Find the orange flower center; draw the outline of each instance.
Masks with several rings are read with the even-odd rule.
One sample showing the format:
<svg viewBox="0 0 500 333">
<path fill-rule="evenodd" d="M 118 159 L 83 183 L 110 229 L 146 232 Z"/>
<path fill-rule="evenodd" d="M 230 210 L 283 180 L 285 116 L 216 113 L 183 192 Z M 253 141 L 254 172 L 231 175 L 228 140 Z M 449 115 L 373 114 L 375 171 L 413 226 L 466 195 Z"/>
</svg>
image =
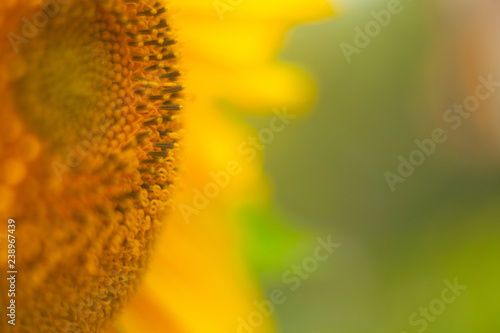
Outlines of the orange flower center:
<svg viewBox="0 0 500 333">
<path fill-rule="evenodd" d="M 0 140 L 0 217 L 16 219 L 18 255 L 19 291 L 17 296 L 19 332 L 90 332 L 104 325 L 119 309 L 134 290 L 146 266 L 148 256 L 164 215 L 169 208 L 177 176 L 176 169 L 179 151 L 182 87 L 179 83 L 178 57 L 171 27 L 171 17 L 159 2 L 145 0 L 83 0 L 79 1 L 61 1 L 57 8 L 31 8 L 30 12 L 23 12 L 17 26 L 0 25 L 0 32 L 6 35 L 16 26 L 14 40 L 19 52 L 0 57 L 0 86 L 5 85 L 3 96 L 7 104 L 0 130 L 5 133 Z M 2 265 L 8 260 L 2 257 Z"/>
</svg>

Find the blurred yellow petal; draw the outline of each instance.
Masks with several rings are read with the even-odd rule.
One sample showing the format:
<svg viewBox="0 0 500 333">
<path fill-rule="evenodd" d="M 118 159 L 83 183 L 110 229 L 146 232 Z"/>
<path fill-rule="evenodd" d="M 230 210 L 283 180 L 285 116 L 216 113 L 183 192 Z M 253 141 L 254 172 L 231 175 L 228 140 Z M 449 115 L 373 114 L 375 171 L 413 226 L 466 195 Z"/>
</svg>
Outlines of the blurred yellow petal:
<svg viewBox="0 0 500 333">
<path fill-rule="evenodd" d="M 279 63 L 271 66 L 264 66 L 235 73 L 235 83 L 224 86 L 225 95 L 228 101 L 242 109 L 255 109 L 262 110 L 271 106 L 283 106 L 290 105 L 296 110 L 307 109 L 315 95 L 315 84 L 304 72 L 288 64 Z M 256 99 L 254 96 L 260 96 Z"/>
<path fill-rule="evenodd" d="M 263 0 L 249 1 L 239 0 L 241 1 L 218 1 L 202 2 L 195 0 L 186 0 L 180 5 L 189 17 L 195 18 L 199 16 L 211 17 L 215 20 L 221 20 L 217 15 L 214 5 L 223 3 L 228 4 L 233 10 L 229 13 L 236 16 L 236 20 L 245 17 L 249 17 L 254 20 L 268 19 L 275 22 L 280 20 L 293 23 L 312 20 L 322 18 L 333 13 L 331 6 L 327 1 L 315 0 L 306 1 L 302 0 L 279 0 L 267 1 Z"/>
</svg>

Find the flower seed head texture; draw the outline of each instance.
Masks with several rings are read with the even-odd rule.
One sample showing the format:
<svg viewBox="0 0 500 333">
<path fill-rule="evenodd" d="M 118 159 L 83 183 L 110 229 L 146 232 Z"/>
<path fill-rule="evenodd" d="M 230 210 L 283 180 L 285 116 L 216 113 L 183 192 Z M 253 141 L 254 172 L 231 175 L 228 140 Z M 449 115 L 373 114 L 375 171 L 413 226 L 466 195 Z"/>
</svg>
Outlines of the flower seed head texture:
<svg viewBox="0 0 500 333">
<path fill-rule="evenodd" d="M 182 101 L 183 87 L 180 82 L 179 58 L 172 16 L 165 2 L 136 0 L 54 0 L 41 3 L 37 1 L 9 1 L 0 5 L 0 28 L 2 35 L 0 62 L 0 92 L 4 105 L 1 111 L 0 136 L 0 216 L 4 222 L 9 218 L 16 218 L 16 255 L 18 275 L 16 283 L 16 326 L 7 325 L 6 320 L 0 322 L 0 332 L 98 332 L 114 317 L 135 289 L 145 269 L 156 236 L 171 206 L 177 175 L 182 125 Z M 7 254 L 1 251 L 1 269 L 6 272 Z M 1 290 L 9 290 L 5 278 L 0 284 Z M 10 300 L 2 292 L 2 305 Z"/>
</svg>

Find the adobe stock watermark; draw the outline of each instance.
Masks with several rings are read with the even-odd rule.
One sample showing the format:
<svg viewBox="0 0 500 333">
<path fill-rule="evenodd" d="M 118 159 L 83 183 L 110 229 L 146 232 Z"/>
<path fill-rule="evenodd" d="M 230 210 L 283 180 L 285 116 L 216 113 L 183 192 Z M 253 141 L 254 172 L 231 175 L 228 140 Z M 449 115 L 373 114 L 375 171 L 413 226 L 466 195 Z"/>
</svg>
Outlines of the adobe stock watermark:
<svg viewBox="0 0 500 333">
<path fill-rule="evenodd" d="M 405 156 L 399 154 L 398 159 L 399 163 L 396 174 L 390 171 L 384 172 L 384 177 L 390 189 L 394 194 L 397 183 L 404 183 L 409 177 L 413 175 L 417 167 L 421 166 L 426 160 L 436 152 L 438 145 L 447 141 L 448 135 L 443 128 L 439 127 L 432 130 L 429 137 L 422 140 L 417 139 L 414 141 L 416 148 Z M 497 90 L 500 86 L 500 81 L 494 81 L 491 73 L 486 79 L 482 76 L 478 77 L 479 84 L 475 89 L 475 94 L 467 96 L 461 104 L 454 104 L 452 108 L 447 109 L 443 114 L 443 120 L 446 124 L 450 124 L 453 131 L 458 130 L 462 125 L 464 119 L 468 119 L 479 107 L 481 103 L 490 98 Z"/>
<path fill-rule="evenodd" d="M 445 287 L 441 290 L 440 297 L 434 299 L 425 307 L 421 307 L 410 315 L 408 319 L 410 326 L 414 327 L 418 333 L 422 333 L 428 328 L 429 324 L 435 322 L 439 316 L 443 314 L 447 307 L 449 305 L 456 301 L 459 296 L 469 287 L 458 283 L 458 278 L 455 278 L 452 284 L 448 279 L 443 281 Z M 400 333 L 410 333 L 405 330 Z"/>
<path fill-rule="evenodd" d="M 43 29 L 48 23 L 50 18 L 54 17 L 59 13 L 61 4 L 62 5 L 68 4 L 69 0 L 47 0 L 38 6 L 40 6 L 40 10 L 36 11 L 32 17 L 28 19 L 25 15 L 22 19 L 23 24 L 19 35 L 11 31 L 7 36 L 15 52 L 18 53 L 21 45 L 27 44 L 39 34 L 39 29 Z"/>
<path fill-rule="evenodd" d="M 192 192 L 193 194 L 191 205 L 181 203 L 176 206 L 186 223 L 190 223 L 191 216 L 200 214 L 202 210 L 208 207 L 211 200 L 215 198 L 225 189 L 230 185 L 233 178 L 241 174 L 243 170 L 243 164 L 235 160 L 228 161 L 224 170 L 208 173 L 211 180 L 201 188 L 193 188 Z M 273 109 L 274 116 L 269 121 L 268 126 L 259 130 L 257 134 L 247 137 L 247 139 L 240 143 L 236 149 L 239 155 L 244 158 L 245 162 L 250 163 L 258 157 L 258 152 L 265 150 L 266 146 L 274 140 L 276 134 L 282 132 L 290 123 L 292 119 L 296 118 L 296 115 L 288 113 L 285 106 L 283 110 Z"/>
<path fill-rule="evenodd" d="M 214 8 L 218 15 L 221 21 L 225 20 L 225 14 L 228 12 L 233 12 L 235 9 L 237 7 L 243 3 L 243 0 L 214 0 L 213 3 Z"/>
<path fill-rule="evenodd" d="M 405 7 L 401 4 L 401 0 L 389 0 L 387 3 L 386 9 L 376 10 L 371 10 L 370 13 L 373 19 L 366 23 L 363 30 L 360 26 L 355 26 L 353 29 L 355 33 L 352 44 L 345 42 L 341 42 L 339 46 L 347 62 L 351 63 L 353 55 L 355 54 L 359 55 L 362 51 L 364 49 L 369 46 L 373 38 L 376 38 L 384 28 L 388 27 L 392 21 L 393 16 L 401 14 Z"/>
<path fill-rule="evenodd" d="M 274 289 L 268 293 L 270 298 L 259 301 L 254 301 L 253 305 L 255 309 L 246 316 L 241 316 L 236 319 L 236 333 L 253 333 L 259 331 L 259 327 L 264 324 L 266 318 L 272 316 L 275 311 L 277 306 L 284 304 L 287 300 L 288 294 L 297 290 L 305 280 L 309 279 L 318 268 L 321 263 L 329 259 L 332 255 L 341 244 L 332 242 L 331 234 L 324 238 L 318 237 L 316 246 L 312 255 L 304 258 L 300 264 L 295 264 L 282 274 L 281 279 L 283 283 L 288 288 L 284 289 Z"/>
</svg>

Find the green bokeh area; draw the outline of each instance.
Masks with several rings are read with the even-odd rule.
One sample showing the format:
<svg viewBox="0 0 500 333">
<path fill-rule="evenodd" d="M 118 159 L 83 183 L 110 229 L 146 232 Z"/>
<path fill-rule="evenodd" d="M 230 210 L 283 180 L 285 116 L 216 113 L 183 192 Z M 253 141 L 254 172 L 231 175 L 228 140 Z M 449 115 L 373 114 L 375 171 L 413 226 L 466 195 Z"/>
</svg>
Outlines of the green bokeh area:
<svg viewBox="0 0 500 333">
<path fill-rule="evenodd" d="M 386 2 L 360 9 L 323 24 L 295 28 L 281 58 L 300 63 L 318 82 L 319 98 L 313 112 L 290 125 L 266 147 L 266 170 L 272 180 L 276 205 L 299 221 L 302 228 L 315 231 L 319 235 L 329 235 L 342 246 L 294 291 L 289 293 L 286 302 L 276 308 L 278 327 L 284 333 L 386 333 L 390 332 L 467 333 L 499 333 L 500 329 L 500 177 L 497 165 L 486 168 L 467 164 L 453 152 L 450 142 L 445 142 L 403 183 L 396 184 L 396 192 L 392 193 L 384 177 L 386 171 L 397 172 L 399 154 L 406 156 L 415 149 L 414 140 L 427 138 L 434 128 L 447 125 L 439 122 L 421 121 L 429 114 L 440 111 L 430 97 L 429 90 L 436 92 L 429 74 L 439 40 L 436 32 L 438 19 L 431 1 L 404 1 L 404 8 L 381 33 L 348 64 L 339 46 L 341 42 L 353 43 L 355 25 L 362 27 L 371 20 L 370 9 L 386 8 Z M 441 310 L 439 304 L 446 280 L 455 281 L 468 288 Z M 432 304 L 440 313 L 423 323 L 411 325 L 409 317 Z M 263 278 L 267 289 L 288 287 L 282 280 Z M 296 260 L 297 264 L 312 253 L 302 249 Z M 288 245 L 282 241 L 277 246 L 281 249 Z M 414 320 L 426 318 L 419 315 Z"/>
</svg>

